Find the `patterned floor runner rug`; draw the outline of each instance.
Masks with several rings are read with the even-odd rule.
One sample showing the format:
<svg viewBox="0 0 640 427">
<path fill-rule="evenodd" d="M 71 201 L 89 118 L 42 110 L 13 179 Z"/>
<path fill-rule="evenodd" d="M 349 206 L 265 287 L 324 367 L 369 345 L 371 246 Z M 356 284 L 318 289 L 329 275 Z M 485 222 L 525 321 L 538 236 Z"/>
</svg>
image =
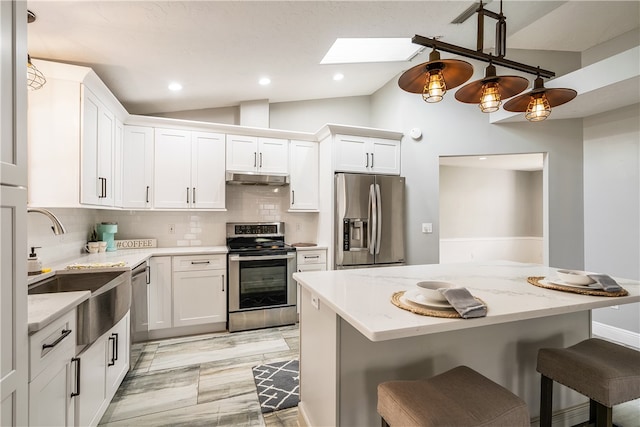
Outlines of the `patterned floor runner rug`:
<svg viewBox="0 0 640 427">
<path fill-rule="evenodd" d="M 299 360 L 288 360 L 290 361 L 277 362 L 256 366 L 252 368 L 262 413 L 266 413 L 297 406 L 299 399 Z"/>
</svg>

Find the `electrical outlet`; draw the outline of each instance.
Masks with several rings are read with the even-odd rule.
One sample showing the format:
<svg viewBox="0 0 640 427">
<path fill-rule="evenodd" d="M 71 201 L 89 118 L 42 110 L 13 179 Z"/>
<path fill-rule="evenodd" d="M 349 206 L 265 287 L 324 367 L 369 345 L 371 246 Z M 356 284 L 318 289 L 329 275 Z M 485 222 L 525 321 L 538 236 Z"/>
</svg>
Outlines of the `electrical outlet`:
<svg viewBox="0 0 640 427">
<path fill-rule="evenodd" d="M 311 298 L 311 302 L 312 306 L 319 310 L 319 299 L 317 295 L 313 295 L 312 293 Z"/>
<path fill-rule="evenodd" d="M 175 224 L 169 224 L 169 234 L 175 234 Z"/>
<path fill-rule="evenodd" d="M 612 309 L 616 309 L 617 310 L 619 309 L 619 305 L 614 305 L 609 307 Z"/>
<path fill-rule="evenodd" d="M 433 232 L 432 223 L 422 223 L 422 233 L 431 233 Z"/>
</svg>

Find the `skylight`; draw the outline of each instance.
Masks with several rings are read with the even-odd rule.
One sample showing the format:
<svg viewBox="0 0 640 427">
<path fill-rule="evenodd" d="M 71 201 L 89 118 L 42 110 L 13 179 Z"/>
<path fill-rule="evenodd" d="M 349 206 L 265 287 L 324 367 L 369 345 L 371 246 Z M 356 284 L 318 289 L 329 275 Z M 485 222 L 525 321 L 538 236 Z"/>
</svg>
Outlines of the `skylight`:
<svg viewBox="0 0 640 427">
<path fill-rule="evenodd" d="M 423 46 L 413 44 L 410 38 L 338 38 L 334 43 L 320 63 L 325 64 L 352 63 L 381 62 L 407 61 L 411 59 L 423 49 Z"/>
</svg>

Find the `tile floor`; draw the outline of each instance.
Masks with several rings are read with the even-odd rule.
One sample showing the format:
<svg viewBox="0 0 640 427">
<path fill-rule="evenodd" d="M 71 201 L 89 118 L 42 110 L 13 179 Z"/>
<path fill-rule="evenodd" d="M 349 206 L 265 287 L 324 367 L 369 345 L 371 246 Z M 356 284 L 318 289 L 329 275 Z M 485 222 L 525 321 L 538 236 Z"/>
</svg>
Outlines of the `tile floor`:
<svg viewBox="0 0 640 427">
<path fill-rule="evenodd" d="M 297 326 L 284 327 L 235 333 L 220 333 L 150 342 L 136 346 L 141 353 L 133 369 L 128 373 L 99 424 L 106 427 L 131 426 L 297 426 L 297 407 L 262 415 L 260 409 L 251 368 L 262 363 L 299 358 L 299 338 Z"/>
<path fill-rule="evenodd" d="M 227 332 L 149 342 L 135 347 L 141 352 L 138 361 L 126 377 L 99 424 L 106 427 L 137 426 L 244 426 L 297 427 L 297 407 L 261 415 L 251 368 L 262 363 L 299 358 L 299 337 L 297 325 L 231 334 Z M 640 427 L 640 399 L 614 407 L 614 422 L 620 427 Z"/>
</svg>

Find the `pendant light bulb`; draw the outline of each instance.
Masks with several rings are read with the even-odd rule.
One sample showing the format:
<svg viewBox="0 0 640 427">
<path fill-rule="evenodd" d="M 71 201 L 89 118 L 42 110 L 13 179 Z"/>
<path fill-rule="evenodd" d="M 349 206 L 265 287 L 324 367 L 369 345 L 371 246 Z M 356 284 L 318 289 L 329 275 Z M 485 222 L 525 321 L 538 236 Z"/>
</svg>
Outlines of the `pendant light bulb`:
<svg viewBox="0 0 640 427">
<path fill-rule="evenodd" d="M 429 103 L 433 103 L 440 102 L 446 92 L 446 84 L 441 69 L 434 69 L 426 74 L 423 96 L 424 101 Z"/>
<path fill-rule="evenodd" d="M 528 121 L 532 122 L 543 121 L 549 116 L 551 112 L 551 108 L 549 104 L 548 100 L 544 92 L 537 96 L 532 96 L 531 100 L 528 105 L 525 113 L 525 117 Z"/>
<path fill-rule="evenodd" d="M 498 110 L 501 104 L 501 100 L 500 93 L 498 89 L 498 83 L 494 81 L 489 81 L 484 84 L 482 88 L 482 92 L 479 107 L 483 113 L 489 113 L 494 112 Z"/>
</svg>

